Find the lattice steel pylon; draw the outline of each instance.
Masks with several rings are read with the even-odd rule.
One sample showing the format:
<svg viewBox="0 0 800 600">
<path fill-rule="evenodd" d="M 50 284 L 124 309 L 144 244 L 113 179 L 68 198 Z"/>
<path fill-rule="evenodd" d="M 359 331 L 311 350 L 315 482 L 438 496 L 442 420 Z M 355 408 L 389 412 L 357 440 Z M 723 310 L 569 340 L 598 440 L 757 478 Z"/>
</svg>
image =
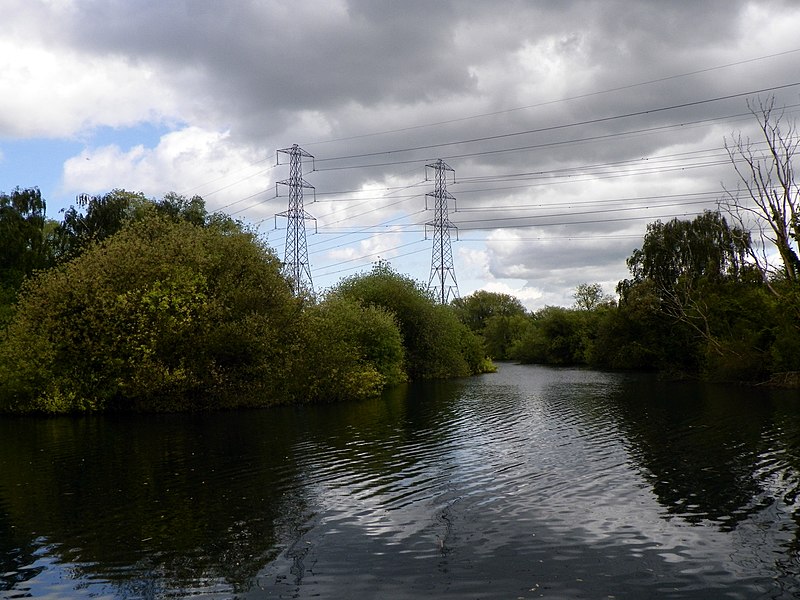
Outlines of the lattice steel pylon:
<svg viewBox="0 0 800 600">
<path fill-rule="evenodd" d="M 426 179 L 428 167 L 435 171 L 434 177 L 435 185 L 434 192 L 426 194 L 426 210 L 427 208 L 427 197 L 431 196 L 434 200 L 434 219 L 426 224 L 425 232 L 427 237 L 428 226 L 433 228 L 433 241 L 431 269 L 428 287 L 434 294 L 439 303 L 446 304 L 453 298 L 459 297 L 458 288 L 456 280 L 451 244 L 451 230 L 455 230 L 457 239 L 457 227 L 450 222 L 448 214 L 448 201 L 452 200 L 455 208 L 455 198 L 446 191 L 447 173 L 452 172 L 454 177 L 454 170 L 440 158 L 434 163 L 426 165 Z"/>
<path fill-rule="evenodd" d="M 290 174 L 289 179 L 276 182 L 276 196 L 278 185 L 287 185 L 289 201 L 287 211 L 275 214 L 276 228 L 278 215 L 287 218 L 287 228 L 284 259 L 284 272 L 291 282 L 295 295 L 299 295 L 305 291 L 313 294 L 313 285 L 308 258 L 305 224 L 305 219 L 314 220 L 316 229 L 316 219 L 304 210 L 303 198 L 305 189 L 315 188 L 303 179 L 302 164 L 302 158 L 315 158 L 295 143 L 292 147 L 278 150 L 276 164 L 280 164 L 279 159 L 280 153 L 288 154 L 290 158 Z"/>
</svg>

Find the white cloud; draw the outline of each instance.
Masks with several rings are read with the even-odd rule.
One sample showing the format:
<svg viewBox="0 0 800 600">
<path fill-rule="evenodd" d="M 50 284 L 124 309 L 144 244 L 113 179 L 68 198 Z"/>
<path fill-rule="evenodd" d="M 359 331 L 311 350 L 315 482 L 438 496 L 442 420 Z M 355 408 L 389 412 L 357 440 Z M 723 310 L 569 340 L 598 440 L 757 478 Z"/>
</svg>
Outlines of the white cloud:
<svg viewBox="0 0 800 600">
<path fill-rule="evenodd" d="M 335 263 L 340 262 L 363 258 L 368 258 L 371 262 L 375 262 L 380 259 L 388 259 L 394 256 L 398 253 L 397 247 L 401 244 L 402 236 L 402 232 L 396 228 L 392 228 L 391 233 L 374 235 L 346 247 L 334 249 L 326 252 L 326 257 Z"/>
<path fill-rule="evenodd" d="M 118 127 L 130 126 L 142 122 L 160 122 L 177 118 L 179 101 L 164 80 L 165 73 L 156 71 L 145 64 L 114 55 L 89 55 L 61 48 L 56 51 L 47 47 L 24 42 L 19 39 L 0 39 L 0 83 L 6 92 L 0 95 L 0 136 L 8 138 L 42 137 L 57 138 L 73 136 L 99 125 Z"/>
<path fill-rule="evenodd" d="M 525 305 L 530 307 L 537 303 L 543 296 L 543 292 L 538 288 L 516 283 L 510 283 L 507 281 L 494 280 L 487 283 L 483 288 L 488 291 L 496 293 L 508 294 L 516 297 Z"/>
<path fill-rule="evenodd" d="M 540 288 L 528 285 L 525 279 L 497 278 L 491 273 L 489 252 L 484 248 L 459 247 L 457 251 L 458 275 L 462 295 L 466 296 L 479 289 L 497 293 L 509 294 L 519 299 L 529 310 L 533 310 L 540 302 L 543 296 L 543 292 Z"/>
<path fill-rule="evenodd" d="M 226 205 L 229 213 L 258 204 L 258 196 L 249 201 L 246 197 L 267 191 L 272 196 L 273 189 L 271 161 L 263 162 L 263 156 L 233 143 L 228 132 L 207 131 L 197 127 L 189 127 L 163 135 L 156 147 L 149 148 L 139 145 L 125 151 L 115 145 L 86 150 L 65 162 L 63 175 L 63 190 L 68 193 L 98 193 L 117 188 L 143 192 L 147 195 L 159 197 L 169 190 L 189 195 L 199 194 L 204 197 L 210 211 Z M 249 214 L 254 217 L 273 212 L 252 208 Z"/>
</svg>

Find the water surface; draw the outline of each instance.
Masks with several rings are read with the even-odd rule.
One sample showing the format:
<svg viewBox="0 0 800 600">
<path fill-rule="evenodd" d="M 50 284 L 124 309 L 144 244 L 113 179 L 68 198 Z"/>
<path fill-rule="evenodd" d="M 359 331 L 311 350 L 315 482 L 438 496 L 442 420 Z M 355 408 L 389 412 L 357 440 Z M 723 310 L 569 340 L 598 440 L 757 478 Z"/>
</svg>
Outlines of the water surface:
<svg viewBox="0 0 800 600">
<path fill-rule="evenodd" d="M 800 395 L 796 392 L 660 382 L 651 377 L 507 365 L 495 374 L 464 380 L 410 386 L 362 403 L 215 414 L 0 420 L 0 597 L 9 598 L 421 598 L 800 598 Z"/>
</svg>

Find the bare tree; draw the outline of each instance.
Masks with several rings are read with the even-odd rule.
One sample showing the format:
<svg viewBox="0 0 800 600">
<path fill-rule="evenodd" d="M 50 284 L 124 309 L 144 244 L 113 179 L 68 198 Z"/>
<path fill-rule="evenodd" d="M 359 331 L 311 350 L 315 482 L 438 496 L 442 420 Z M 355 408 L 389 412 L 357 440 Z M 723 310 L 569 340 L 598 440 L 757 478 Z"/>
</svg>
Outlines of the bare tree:
<svg viewBox="0 0 800 600">
<path fill-rule="evenodd" d="M 793 283 L 797 283 L 800 276 L 800 260 L 798 256 L 800 192 L 795 176 L 794 165 L 800 144 L 796 122 L 785 118 L 784 110 L 775 110 L 775 98 L 771 96 L 765 100 L 748 101 L 748 108 L 758 122 L 761 137 L 757 142 L 738 134 L 725 141 L 725 147 L 739 179 L 736 190 L 725 189 L 726 197 L 721 204 L 742 229 L 753 229 L 760 237 L 760 243 L 754 243 L 750 249 L 751 257 L 757 264 L 771 290 L 776 293 L 770 281 L 776 274 Z M 771 247 L 776 248 L 783 266 L 777 272 L 769 265 L 768 256 Z"/>
</svg>

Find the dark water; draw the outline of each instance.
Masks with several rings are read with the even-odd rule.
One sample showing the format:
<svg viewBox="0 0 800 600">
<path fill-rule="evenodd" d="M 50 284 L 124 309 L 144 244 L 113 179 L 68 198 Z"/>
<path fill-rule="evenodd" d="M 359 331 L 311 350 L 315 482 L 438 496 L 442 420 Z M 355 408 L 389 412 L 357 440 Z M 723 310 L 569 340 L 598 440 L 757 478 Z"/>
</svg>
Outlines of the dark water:
<svg viewBox="0 0 800 600">
<path fill-rule="evenodd" d="M 469 380 L 411 387 L 367 403 L 205 415 L 0 420 L 0 597 L 9 598 L 230 598 L 800 598 L 800 393 L 664 383 L 645 377 L 503 365 L 497 374 Z"/>
</svg>

